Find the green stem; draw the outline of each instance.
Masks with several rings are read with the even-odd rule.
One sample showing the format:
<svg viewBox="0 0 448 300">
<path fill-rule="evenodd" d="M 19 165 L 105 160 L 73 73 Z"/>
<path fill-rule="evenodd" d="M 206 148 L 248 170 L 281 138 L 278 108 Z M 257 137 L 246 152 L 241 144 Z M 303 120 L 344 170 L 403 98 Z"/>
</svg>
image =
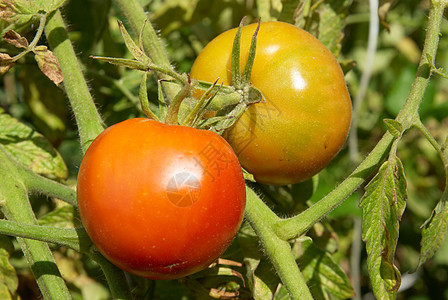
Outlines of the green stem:
<svg viewBox="0 0 448 300">
<path fill-rule="evenodd" d="M 174 98 L 171 104 L 168 108 L 167 115 L 166 113 L 165 123 L 168 124 L 174 125 L 178 125 L 178 115 L 180 107 L 183 101 L 190 91 L 191 87 L 190 83 L 187 82 L 182 88 L 179 92 Z"/>
<path fill-rule="evenodd" d="M 36 46 L 42 35 L 44 30 L 47 17 L 46 14 L 39 14 L 39 26 L 35 36 L 34 37 L 32 41 L 28 46 L 26 50 L 20 53 L 12 58 L 12 61 L 17 61 L 28 53 L 33 51 Z"/>
<path fill-rule="evenodd" d="M 149 21 L 146 21 L 147 17 L 139 1 L 137 0 L 114 0 L 130 25 L 135 36 L 139 36 L 143 26 L 142 38 L 142 42 L 144 50 L 155 64 L 164 67 L 164 69 L 170 69 L 174 72 L 166 52 L 156 32 Z M 169 100 L 173 99 L 180 89 L 175 85 L 163 85 L 163 88 Z M 158 79 L 171 79 L 164 76 L 160 76 L 160 73 Z"/>
<path fill-rule="evenodd" d="M 282 220 L 275 225 L 276 229 L 275 232 L 282 238 L 286 240 L 292 239 L 306 232 L 317 222 L 339 205 L 364 182 L 367 177 L 375 170 L 386 155 L 391 145 L 394 138 L 388 131 L 365 160 L 357 167 L 350 176 L 346 179 L 335 189 L 325 197 L 303 212 L 291 218 Z"/>
<path fill-rule="evenodd" d="M 64 86 L 77 122 L 82 149 L 84 153 L 90 144 L 103 130 L 103 124 L 100 116 L 98 113 L 94 103 L 71 42 L 68 37 L 66 27 L 63 19 L 59 10 L 57 10 L 49 17 L 45 31 L 49 43 L 52 51 L 58 59 L 64 78 Z"/>
<path fill-rule="evenodd" d="M 106 259 L 93 247 L 89 253 L 89 257 L 97 263 L 99 264 L 105 275 L 112 295 L 113 295 L 113 299 L 122 299 L 124 300 L 129 299 L 129 300 L 133 299 L 125 274 L 121 269 L 112 264 Z"/>
<path fill-rule="evenodd" d="M 313 299 L 311 294 L 292 254 L 289 243 L 279 238 L 274 232 L 272 227 L 279 219 L 262 201 L 251 188 L 246 187 L 247 197 L 247 202 L 245 216 L 260 239 L 265 252 L 276 270 L 282 282 L 290 294 L 291 299 Z"/>
<path fill-rule="evenodd" d="M 64 201 L 74 206 L 77 206 L 76 193 L 74 189 L 70 187 L 44 177 L 37 174 L 28 169 L 21 166 L 17 164 L 17 168 L 29 192 L 35 192 L 59 199 Z"/>
<path fill-rule="evenodd" d="M 17 237 L 19 244 L 36 279 L 42 294 L 45 299 L 70 299 L 71 297 L 68 290 L 55 262 L 52 254 L 47 244 L 43 242 L 35 240 L 25 239 Z M 27 191 L 25 185 L 20 179 L 20 175 L 12 161 L 4 150 L 0 146 L 0 174 L 2 174 L 2 182 L 0 186 L 0 201 L 2 204 L 1 209 L 6 218 L 11 221 L 21 224 L 37 225 L 37 221 L 28 199 Z"/>
<path fill-rule="evenodd" d="M 434 138 L 423 123 L 419 120 L 413 125 L 420 130 L 425 137 L 431 144 L 437 152 L 439 155 L 442 161 L 444 168 L 446 176 L 446 184 L 448 187 L 448 157 L 446 153 L 445 154 L 446 149 L 443 148 Z"/>
<path fill-rule="evenodd" d="M 350 176 L 328 195 L 303 212 L 291 218 L 282 220 L 277 222 L 275 232 L 282 238 L 286 240 L 294 238 L 306 232 L 314 224 L 325 216 L 341 203 L 366 180 L 372 171 L 376 169 L 386 155 L 394 139 L 390 133 L 387 131 L 381 140 L 368 156 L 356 169 Z M 397 116 L 396 120 L 400 122 L 404 130 L 408 129 L 415 123 L 418 118 L 418 110 L 431 74 L 430 65 L 435 65 L 427 62 L 428 56 L 434 60 L 436 55 L 438 45 L 440 29 L 445 1 L 434 0 L 431 4 L 424 47 L 416 76 L 409 95 L 404 105 Z"/>
<path fill-rule="evenodd" d="M 52 227 L 35 225 L 21 224 L 14 222 L 0 219 L 0 233 L 2 234 L 41 241 L 43 242 L 52 243 L 65 246 L 75 250 L 75 251 L 82 252 L 81 245 L 89 244 L 90 239 L 88 238 L 87 234 L 83 229 L 61 228 Z M 80 242 L 81 238 L 85 241 Z"/>
</svg>

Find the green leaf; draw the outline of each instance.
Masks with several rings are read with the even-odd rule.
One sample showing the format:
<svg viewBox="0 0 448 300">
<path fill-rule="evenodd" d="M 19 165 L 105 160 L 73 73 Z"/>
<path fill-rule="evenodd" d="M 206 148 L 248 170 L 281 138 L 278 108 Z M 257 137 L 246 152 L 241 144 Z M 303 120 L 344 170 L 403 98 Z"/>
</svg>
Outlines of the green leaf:
<svg viewBox="0 0 448 300">
<path fill-rule="evenodd" d="M 74 228 L 75 216 L 76 209 L 70 205 L 64 205 L 46 214 L 38 220 L 39 225 L 43 226 L 47 226 L 61 228 Z"/>
<path fill-rule="evenodd" d="M 244 18 L 240 23 L 239 27 L 236 33 L 233 43 L 231 59 L 231 76 L 232 84 L 235 88 L 240 89 L 241 89 L 241 85 L 242 81 L 240 67 L 240 54 L 241 36 L 243 27 Z"/>
<path fill-rule="evenodd" d="M 348 14 L 348 10 L 353 2 L 352 0 L 333 0 L 329 1 L 319 1 L 315 3 L 312 1 L 302 1 L 297 10 L 295 20 L 295 25 L 308 31 L 316 37 L 337 57 L 340 53 L 341 47 L 340 43 L 344 35 L 345 21 Z"/>
<path fill-rule="evenodd" d="M 367 263 L 370 278 L 375 296 L 379 299 L 395 299 L 399 287 L 401 283 L 401 276 L 399 271 L 393 263 L 399 232 L 399 222 L 404 211 L 406 204 L 407 193 L 406 188 L 406 182 L 401 161 L 395 155 L 382 165 L 378 173 L 367 186 L 365 193 L 360 201 L 360 206 L 363 210 L 362 237 L 365 242 L 368 256 Z"/>
<path fill-rule="evenodd" d="M 417 269 L 421 266 L 437 252 L 443 243 L 446 236 L 448 223 L 448 207 L 447 203 L 448 193 L 448 186 L 442 196 L 442 199 L 438 202 L 431 215 L 425 222 L 421 227 L 422 231 L 422 236 L 421 245 L 420 256 L 418 264 Z"/>
<path fill-rule="evenodd" d="M 354 292 L 349 280 L 344 272 L 334 260 L 330 253 L 316 246 L 314 242 L 309 237 L 300 241 L 294 245 L 294 249 L 299 258 L 298 257 L 298 262 L 308 286 L 310 287 L 312 293 L 316 298 L 323 299 L 330 299 L 329 293 L 333 295 L 332 299 L 346 299 L 354 296 Z"/>
<path fill-rule="evenodd" d="M 10 264 L 9 259 L 14 249 L 10 238 L 4 235 L 0 235 L 0 299 L 15 299 L 13 296 L 15 295 L 18 287 L 18 278 L 14 267 Z"/>
<path fill-rule="evenodd" d="M 0 19 L 1 19 L 14 24 L 16 26 L 22 26 L 30 22 L 34 15 L 38 12 L 33 1 L 19 0 L 0 0 Z"/>
<path fill-rule="evenodd" d="M 57 9 L 62 6 L 65 0 L 36 0 L 32 1 L 28 0 L 0 0 L 0 19 L 10 22 L 16 27 L 24 25 L 30 22 L 34 16 L 42 12 L 49 13 Z"/>
<path fill-rule="evenodd" d="M 341 45 L 340 43 L 344 35 L 343 31 L 345 26 L 345 20 L 347 16 L 348 10 L 352 3 L 352 0 L 346 0 L 342 1 L 338 0 L 331 1 L 326 1 L 320 5 L 319 10 L 320 17 L 318 38 L 335 56 L 339 56 L 341 49 Z"/>
<path fill-rule="evenodd" d="M 26 167 L 37 173 L 53 179 L 66 179 L 68 172 L 67 168 L 62 158 L 59 154 L 42 135 L 26 125 L 20 122 L 16 119 L 4 113 L 0 115 L 0 145 L 14 158 L 20 163 Z"/>
<path fill-rule="evenodd" d="M 150 63 L 151 61 L 150 59 L 143 51 L 133 40 L 127 31 L 122 22 L 119 21 L 118 24 L 127 49 L 130 51 L 134 58 L 140 62 L 141 62 L 146 65 Z"/>
<path fill-rule="evenodd" d="M 401 135 L 403 131 L 403 128 L 400 122 L 397 121 L 392 119 L 383 119 L 384 122 L 388 128 L 389 132 L 396 138 L 399 138 Z"/>
<path fill-rule="evenodd" d="M 114 65 L 125 67 L 146 72 L 150 70 L 149 65 L 133 59 L 116 58 L 110 57 L 104 57 L 92 56 L 90 57 L 98 60 L 107 62 Z"/>
</svg>

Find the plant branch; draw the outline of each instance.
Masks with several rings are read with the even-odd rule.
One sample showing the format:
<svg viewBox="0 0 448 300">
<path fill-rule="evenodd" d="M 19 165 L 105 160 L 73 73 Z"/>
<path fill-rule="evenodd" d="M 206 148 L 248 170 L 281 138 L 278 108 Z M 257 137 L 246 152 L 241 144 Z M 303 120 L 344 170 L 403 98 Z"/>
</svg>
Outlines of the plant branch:
<svg viewBox="0 0 448 300">
<path fill-rule="evenodd" d="M 421 121 L 420 119 L 416 122 L 415 122 L 414 126 L 420 130 L 420 131 L 431 144 L 437 152 L 442 161 L 446 176 L 446 184 L 448 187 L 448 157 L 446 153 L 445 154 L 446 149 L 445 149 L 437 142 L 429 131 L 426 127 Z"/>
<path fill-rule="evenodd" d="M 0 220 L 0 233 L 2 234 L 36 240 L 49 243 L 52 243 L 65 246 L 82 253 L 81 244 L 87 244 L 85 243 L 80 243 L 79 239 L 83 239 L 86 241 L 90 241 L 86 233 L 83 229 L 61 228 L 52 227 L 35 225 L 23 224 L 18 223 L 6 220 Z"/>
<path fill-rule="evenodd" d="M 106 277 L 107 282 L 114 299 L 131 300 L 133 299 L 128 283 L 125 273 L 120 269 L 111 263 L 105 258 L 100 254 L 96 248 L 92 247 L 88 255 L 93 260 L 100 266 L 104 273 Z"/>
<path fill-rule="evenodd" d="M 17 168 L 23 180 L 25 185 L 30 192 L 35 192 L 59 199 L 68 203 L 76 207 L 77 206 L 76 193 L 74 189 L 70 187 L 37 174 L 28 169 L 21 166 L 17 164 Z"/>
<path fill-rule="evenodd" d="M 45 31 L 46 35 L 51 48 L 58 60 L 64 77 L 64 86 L 77 122 L 82 149 L 84 153 L 90 144 L 103 130 L 103 123 L 99 114 L 95 106 L 87 84 L 72 45 L 68 37 L 66 27 L 63 19 L 59 10 L 57 10 L 49 17 Z"/>
<path fill-rule="evenodd" d="M 149 22 L 143 8 L 138 0 L 113 0 L 119 7 L 121 11 L 130 25 L 135 36 L 142 36 L 141 42 L 145 51 L 149 56 L 155 65 L 161 66 L 165 69 L 170 69 L 174 72 L 166 52 L 160 41 L 158 36 L 151 23 Z M 179 90 L 179 87 L 175 85 L 162 85 L 163 89 L 169 100 L 173 99 Z M 169 79 L 163 74 L 158 74 L 158 79 Z M 141 31 L 143 27 L 143 31 Z"/>
<path fill-rule="evenodd" d="M 1 210 L 7 219 L 22 225 L 37 225 L 37 221 L 28 199 L 27 190 L 24 184 L 20 179 L 20 175 L 8 154 L 0 146 L 0 174 L 2 174 L 2 182 L 0 186 L 0 196 Z M 45 299 L 71 299 L 67 286 L 62 278 L 48 245 L 44 242 L 33 240 L 25 239 L 18 237 L 17 240 L 37 281 L 39 287 Z"/>
<path fill-rule="evenodd" d="M 272 225 L 279 219 L 261 200 L 252 189 L 246 186 L 247 198 L 247 202 L 245 215 L 247 219 L 259 238 L 268 257 L 275 268 L 282 282 L 290 294 L 291 299 L 313 299 L 311 294 L 292 254 L 289 243 L 279 238 L 273 231 Z"/>
<path fill-rule="evenodd" d="M 314 224 L 325 216 L 341 203 L 367 179 L 374 169 L 375 170 L 386 155 L 394 139 L 391 133 L 386 132 L 384 136 L 363 162 L 357 167 L 353 173 L 328 195 L 303 212 L 291 218 L 282 220 L 277 223 L 275 232 L 282 238 L 286 240 L 294 238 L 306 232 Z M 418 110 L 431 74 L 430 65 L 428 62 L 428 56 L 434 60 L 436 55 L 438 46 L 440 29 L 443 13 L 444 5 L 446 5 L 446 1 L 433 0 L 431 3 L 428 20 L 428 25 L 426 33 L 425 42 L 416 76 L 409 95 L 404 105 L 397 116 L 396 120 L 402 124 L 403 131 L 407 130 L 415 123 L 418 118 Z"/>
<path fill-rule="evenodd" d="M 45 14 L 39 14 L 39 25 L 36 34 L 31 42 L 25 50 L 12 58 L 12 61 L 17 61 L 28 53 L 34 51 L 34 49 L 39 41 L 42 35 L 44 30 L 47 17 L 47 15 Z"/>
</svg>

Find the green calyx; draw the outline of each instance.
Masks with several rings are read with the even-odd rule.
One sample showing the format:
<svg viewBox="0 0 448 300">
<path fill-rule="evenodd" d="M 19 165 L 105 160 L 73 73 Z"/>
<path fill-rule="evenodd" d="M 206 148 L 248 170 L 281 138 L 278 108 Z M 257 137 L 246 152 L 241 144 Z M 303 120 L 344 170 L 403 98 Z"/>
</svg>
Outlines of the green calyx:
<svg viewBox="0 0 448 300">
<path fill-rule="evenodd" d="M 142 36 L 145 24 L 141 27 L 138 44 L 134 41 L 122 23 L 118 23 L 125 45 L 132 55 L 134 59 L 92 56 L 92 58 L 128 68 L 139 70 L 143 72 L 139 92 L 139 98 L 142 110 L 148 118 L 174 125 L 180 125 L 210 130 L 219 133 L 232 126 L 245 111 L 249 105 L 263 101 L 264 97 L 260 91 L 251 85 L 250 80 L 251 72 L 255 57 L 257 35 L 260 22 L 253 36 L 248 59 L 242 73 L 240 69 L 240 43 L 243 24 L 243 19 L 235 37 L 232 51 L 231 66 L 232 86 L 217 85 L 218 78 L 214 83 L 191 79 L 187 74 L 180 74 L 167 67 L 155 64 L 143 49 Z M 159 108 L 157 113 L 150 110 L 147 88 L 147 78 L 150 71 L 169 79 L 158 80 L 159 92 L 158 98 Z M 163 91 L 161 84 L 172 84 L 177 85 L 177 94 L 169 100 Z M 203 91 L 202 96 L 198 99 L 192 95 L 194 90 Z M 213 112 L 214 117 L 205 117 L 207 112 Z"/>
</svg>

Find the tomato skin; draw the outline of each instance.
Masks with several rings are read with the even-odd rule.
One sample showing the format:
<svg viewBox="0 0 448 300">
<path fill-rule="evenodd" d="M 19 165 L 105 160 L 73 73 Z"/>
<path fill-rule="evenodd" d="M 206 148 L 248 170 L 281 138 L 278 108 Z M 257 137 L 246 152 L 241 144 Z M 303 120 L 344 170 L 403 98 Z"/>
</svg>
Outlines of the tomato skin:
<svg viewBox="0 0 448 300">
<path fill-rule="evenodd" d="M 153 279 L 170 279 L 179 278 L 202 270 L 219 257 L 231 243 L 241 224 L 245 207 L 245 186 L 240 164 L 232 149 L 224 139 L 213 132 L 180 126 L 166 125 L 152 120 L 138 118 L 128 120 L 109 127 L 93 141 L 82 161 L 78 176 L 78 202 L 81 219 L 92 241 L 103 255 L 117 266 L 132 274 Z"/>
<path fill-rule="evenodd" d="M 252 104 L 235 125 L 226 131 L 223 136 L 232 146 L 237 154 L 242 166 L 252 174 L 258 182 L 276 185 L 292 184 L 306 180 L 322 170 L 335 156 L 346 141 L 351 119 L 351 102 L 342 71 L 336 59 L 324 45 L 309 33 L 290 24 L 281 22 L 262 22 L 258 33 L 256 54 L 251 76 L 251 84 L 260 89 L 266 99 L 266 103 Z M 194 62 L 191 71 L 191 78 L 213 82 L 219 77 L 221 82 L 227 85 L 231 85 L 231 52 L 236 29 L 232 29 L 219 35 L 206 46 Z M 256 23 L 244 27 L 242 32 L 240 62 L 243 71 L 248 55 L 252 36 L 256 27 Z"/>
</svg>

